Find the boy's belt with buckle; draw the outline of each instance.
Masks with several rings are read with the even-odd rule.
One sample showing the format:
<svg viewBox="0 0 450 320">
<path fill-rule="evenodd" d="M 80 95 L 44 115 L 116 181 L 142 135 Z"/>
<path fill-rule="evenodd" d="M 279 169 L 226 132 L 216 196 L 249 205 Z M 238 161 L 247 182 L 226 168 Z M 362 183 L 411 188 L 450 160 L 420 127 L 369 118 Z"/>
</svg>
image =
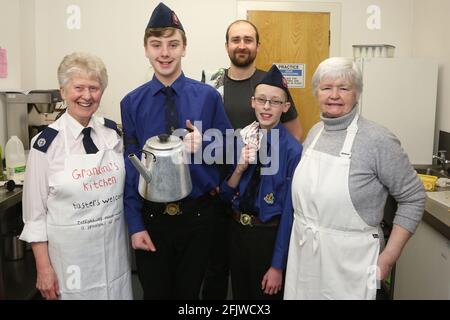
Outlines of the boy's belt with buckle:
<svg viewBox="0 0 450 320">
<path fill-rule="evenodd" d="M 240 212 L 234 210 L 231 215 L 231 216 L 235 221 L 244 226 L 275 226 L 279 224 L 279 218 L 280 216 L 278 215 L 266 222 L 261 221 L 258 217 L 253 214 L 249 214 Z"/>
<path fill-rule="evenodd" d="M 212 199 L 216 194 L 212 192 L 207 193 L 200 197 L 195 199 L 183 199 L 175 202 L 163 203 L 159 203 L 148 201 L 149 200 L 144 200 L 143 212 L 157 214 L 166 214 L 172 216 L 180 215 L 184 212 L 191 211 L 209 199 Z"/>
</svg>

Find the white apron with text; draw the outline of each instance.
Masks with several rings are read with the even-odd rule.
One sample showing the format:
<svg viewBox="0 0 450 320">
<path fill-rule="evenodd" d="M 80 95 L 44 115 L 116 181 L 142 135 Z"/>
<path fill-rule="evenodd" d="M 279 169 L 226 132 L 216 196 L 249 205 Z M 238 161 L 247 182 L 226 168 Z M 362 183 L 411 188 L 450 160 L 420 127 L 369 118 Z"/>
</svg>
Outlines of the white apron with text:
<svg viewBox="0 0 450 320">
<path fill-rule="evenodd" d="M 294 219 L 289 250 L 284 298 L 289 299 L 376 299 L 376 268 L 380 247 L 378 228 L 370 226 L 362 220 L 356 211 L 350 197 L 348 181 L 352 146 L 357 132 L 357 115 L 348 128 L 344 144 L 339 156 L 333 156 L 313 149 L 323 130 L 320 131 L 304 154 L 294 174 L 292 192 L 294 211 Z"/>
<path fill-rule="evenodd" d="M 112 141 L 105 140 L 107 147 L 95 154 L 84 154 L 78 155 L 70 154 L 65 136 L 66 153 L 65 170 L 54 174 L 49 177 L 49 185 L 54 188 L 56 192 L 54 197 L 49 198 L 47 222 L 48 247 L 51 263 L 57 275 L 59 288 L 61 293 L 61 299 L 81 299 L 85 300 L 100 299 L 132 299 L 131 276 L 128 239 L 123 211 L 124 164 L 122 155 L 114 151 L 114 146 L 121 141 L 116 138 Z"/>
</svg>

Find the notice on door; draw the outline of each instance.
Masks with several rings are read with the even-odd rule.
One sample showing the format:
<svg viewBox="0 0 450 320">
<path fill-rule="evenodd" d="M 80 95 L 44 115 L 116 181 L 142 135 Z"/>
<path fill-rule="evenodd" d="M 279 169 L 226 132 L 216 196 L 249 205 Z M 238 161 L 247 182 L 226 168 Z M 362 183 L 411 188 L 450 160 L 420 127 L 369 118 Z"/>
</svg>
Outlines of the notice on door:
<svg viewBox="0 0 450 320">
<path fill-rule="evenodd" d="M 286 79 L 288 83 L 288 87 L 291 88 L 305 88 L 304 73 L 305 75 L 305 64 L 293 63 L 274 63 L 278 68 Z"/>
<path fill-rule="evenodd" d="M 7 50 L 3 48 L 0 47 L 0 78 L 7 78 L 8 74 L 8 70 L 7 65 L 8 67 L 7 60 Z"/>
</svg>

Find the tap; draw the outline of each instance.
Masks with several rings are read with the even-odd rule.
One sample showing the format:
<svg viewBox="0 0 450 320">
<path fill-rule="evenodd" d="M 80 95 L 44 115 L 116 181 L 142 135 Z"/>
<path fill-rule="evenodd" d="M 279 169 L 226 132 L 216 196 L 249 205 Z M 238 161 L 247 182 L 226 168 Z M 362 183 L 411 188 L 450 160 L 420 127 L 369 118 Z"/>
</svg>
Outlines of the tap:
<svg viewBox="0 0 450 320">
<path fill-rule="evenodd" d="M 447 160 L 446 157 L 447 151 L 445 150 L 439 150 L 437 155 L 433 155 L 433 159 L 436 159 L 439 165 L 440 163 L 441 167 L 441 171 L 445 173 L 446 173 L 446 165 L 450 163 L 450 160 Z"/>
</svg>

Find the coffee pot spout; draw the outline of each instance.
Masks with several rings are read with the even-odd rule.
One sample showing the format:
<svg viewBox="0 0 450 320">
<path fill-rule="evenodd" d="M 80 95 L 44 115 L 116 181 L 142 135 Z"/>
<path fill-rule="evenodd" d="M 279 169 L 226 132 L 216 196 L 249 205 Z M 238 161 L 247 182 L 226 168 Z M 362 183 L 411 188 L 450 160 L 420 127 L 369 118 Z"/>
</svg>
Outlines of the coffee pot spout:
<svg viewBox="0 0 450 320">
<path fill-rule="evenodd" d="M 128 157 L 129 159 L 134 166 L 147 183 L 148 184 L 151 182 L 152 178 L 151 174 L 150 173 L 142 164 L 139 160 L 134 153 L 132 153 L 128 155 Z"/>
</svg>

